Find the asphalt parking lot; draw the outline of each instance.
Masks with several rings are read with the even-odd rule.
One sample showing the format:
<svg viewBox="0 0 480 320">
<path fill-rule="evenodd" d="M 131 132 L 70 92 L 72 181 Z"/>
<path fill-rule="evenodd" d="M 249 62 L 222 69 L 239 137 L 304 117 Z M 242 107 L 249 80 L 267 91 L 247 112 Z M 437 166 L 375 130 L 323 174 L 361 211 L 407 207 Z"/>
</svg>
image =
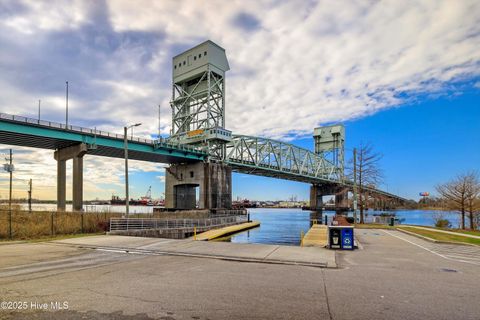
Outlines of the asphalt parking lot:
<svg viewBox="0 0 480 320">
<path fill-rule="evenodd" d="M 19 310 L 0 309 L 0 319 L 479 319 L 480 309 L 480 268 L 475 257 L 480 256 L 479 248 L 451 245 L 432 247 L 432 243 L 395 231 L 369 230 L 356 230 L 362 249 L 351 252 L 336 252 L 337 269 L 295 265 L 233 261 L 212 258 L 154 254 L 131 249 L 156 248 L 156 238 L 131 246 L 127 238 L 117 242 L 117 248 L 129 247 L 128 253 L 124 250 L 104 250 L 54 243 L 32 243 L 0 245 L 0 294 L 2 302 L 21 302 L 26 308 Z M 243 244 L 247 247 L 224 247 L 233 250 L 246 250 L 254 244 Z M 75 241 L 96 242 L 90 238 L 77 239 Z"/>
</svg>

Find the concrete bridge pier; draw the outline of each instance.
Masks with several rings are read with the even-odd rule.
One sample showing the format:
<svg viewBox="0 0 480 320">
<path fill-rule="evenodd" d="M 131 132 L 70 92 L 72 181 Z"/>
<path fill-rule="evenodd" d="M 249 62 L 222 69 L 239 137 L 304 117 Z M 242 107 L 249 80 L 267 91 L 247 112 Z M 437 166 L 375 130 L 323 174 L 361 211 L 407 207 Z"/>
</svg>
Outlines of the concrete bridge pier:
<svg viewBox="0 0 480 320">
<path fill-rule="evenodd" d="M 72 193 L 72 203 L 73 211 L 79 211 L 83 209 L 83 157 L 88 151 L 86 144 L 83 143 L 57 150 L 54 153 L 54 157 L 57 162 L 57 211 L 65 211 L 66 207 L 66 161 L 73 158 L 73 170 Z"/>
<path fill-rule="evenodd" d="M 231 181 L 232 173 L 231 169 L 228 165 L 217 163 L 210 163 L 199 162 L 190 164 L 174 164 L 167 168 L 166 172 L 165 193 L 165 207 L 173 209 L 196 209 L 196 198 L 198 192 L 198 209 L 231 209 L 232 201 L 232 194 Z"/>
<path fill-rule="evenodd" d="M 310 188 L 310 210 L 315 211 L 322 211 L 323 209 L 323 205 L 324 187 L 320 185 L 314 184 L 312 184 Z"/>
<path fill-rule="evenodd" d="M 346 188 L 338 188 L 336 193 L 335 194 L 335 204 L 336 212 L 337 214 L 341 214 L 348 210 L 348 189 Z"/>
</svg>

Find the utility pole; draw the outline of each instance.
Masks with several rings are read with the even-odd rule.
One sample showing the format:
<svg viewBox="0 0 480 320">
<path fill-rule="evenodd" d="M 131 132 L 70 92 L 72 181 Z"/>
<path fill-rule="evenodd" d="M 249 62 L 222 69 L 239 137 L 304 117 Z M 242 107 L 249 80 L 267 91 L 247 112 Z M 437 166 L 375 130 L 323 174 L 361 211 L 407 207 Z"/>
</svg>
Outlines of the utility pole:
<svg viewBox="0 0 480 320">
<path fill-rule="evenodd" d="M 40 113 L 41 109 L 40 108 L 41 101 L 39 98 L 38 103 L 38 119 L 40 122 Z"/>
<path fill-rule="evenodd" d="M 8 172 L 9 172 L 9 237 L 11 240 L 13 236 L 12 233 L 12 176 L 13 172 L 12 157 L 12 149 L 10 149 L 9 154 L 9 163 L 6 167 Z"/>
<path fill-rule="evenodd" d="M 68 87 L 69 89 L 68 85 L 68 81 L 66 81 L 66 130 L 68 126 Z"/>
<path fill-rule="evenodd" d="M 31 214 L 32 210 L 32 179 L 30 179 L 29 182 L 28 200 L 28 205 L 29 211 Z"/>
<path fill-rule="evenodd" d="M 354 148 L 353 153 L 353 161 L 354 171 L 353 169 L 354 175 L 354 182 L 353 191 L 354 189 L 353 200 L 354 218 L 354 222 L 356 225 L 357 221 L 357 167 L 356 163 L 357 159 L 357 152 L 356 148 Z"/>
</svg>

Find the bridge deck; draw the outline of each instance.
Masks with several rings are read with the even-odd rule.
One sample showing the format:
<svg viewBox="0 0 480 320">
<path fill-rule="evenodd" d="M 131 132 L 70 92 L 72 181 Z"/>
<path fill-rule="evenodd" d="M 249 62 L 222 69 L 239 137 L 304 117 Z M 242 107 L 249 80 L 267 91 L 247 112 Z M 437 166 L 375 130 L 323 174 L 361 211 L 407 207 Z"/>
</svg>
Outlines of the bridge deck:
<svg viewBox="0 0 480 320">
<path fill-rule="evenodd" d="M 0 143 L 4 144 L 55 150 L 83 143 L 89 146 L 88 154 L 109 157 L 124 158 L 124 136 L 120 134 L 112 133 L 99 130 L 86 128 L 39 120 L 5 114 L 0 114 Z M 171 144 L 163 140 L 153 140 L 135 137 L 128 137 L 129 159 L 165 163 L 188 162 L 204 160 L 208 154 L 188 146 Z"/>
</svg>

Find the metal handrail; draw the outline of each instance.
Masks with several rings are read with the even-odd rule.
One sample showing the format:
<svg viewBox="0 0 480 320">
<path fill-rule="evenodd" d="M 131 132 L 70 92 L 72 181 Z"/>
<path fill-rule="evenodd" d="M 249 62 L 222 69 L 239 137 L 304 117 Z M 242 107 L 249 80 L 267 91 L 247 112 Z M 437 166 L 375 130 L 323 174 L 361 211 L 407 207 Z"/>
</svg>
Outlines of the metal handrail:
<svg viewBox="0 0 480 320">
<path fill-rule="evenodd" d="M 36 125 L 50 128 L 61 129 L 84 134 L 90 134 L 96 136 L 119 139 L 123 140 L 126 137 L 122 134 L 113 133 L 105 131 L 72 125 L 66 125 L 61 123 L 30 118 L 22 116 L 0 113 L 0 119 Z M 159 146 L 176 149 L 206 154 L 204 151 L 196 147 L 174 143 L 174 142 L 161 137 L 155 140 L 137 137 L 127 137 L 128 141 L 143 143 L 151 145 L 157 148 Z"/>
<path fill-rule="evenodd" d="M 245 215 L 238 215 L 234 216 L 228 216 L 200 219 L 170 219 L 148 218 L 110 218 L 110 231 L 140 230 L 149 229 L 177 229 L 182 228 L 205 227 L 209 227 L 222 226 L 228 224 L 238 223 L 247 221 L 248 217 Z"/>
</svg>

